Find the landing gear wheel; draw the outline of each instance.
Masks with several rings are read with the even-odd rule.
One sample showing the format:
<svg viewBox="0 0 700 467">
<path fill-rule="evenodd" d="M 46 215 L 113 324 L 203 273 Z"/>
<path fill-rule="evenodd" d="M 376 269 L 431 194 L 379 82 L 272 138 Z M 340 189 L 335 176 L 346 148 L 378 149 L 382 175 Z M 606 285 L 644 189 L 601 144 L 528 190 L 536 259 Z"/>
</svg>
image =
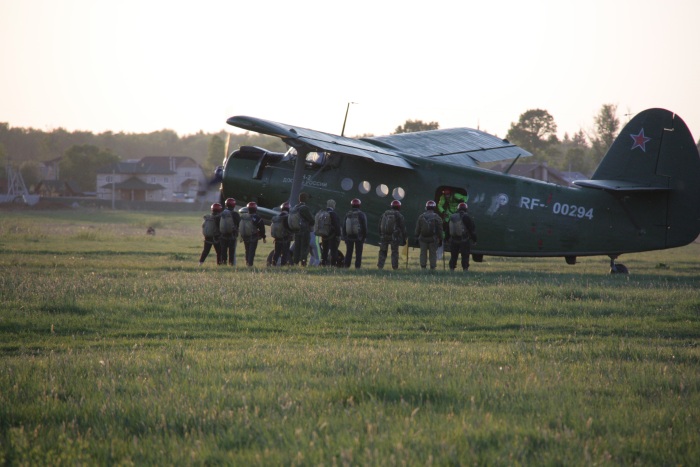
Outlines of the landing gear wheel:
<svg viewBox="0 0 700 467">
<path fill-rule="evenodd" d="M 619 263 L 615 263 L 615 258 L 617 257 L 611 257 L 610 266 L 610 274 L 629 274 L 628 268 L 623 264 Z"/>
</svg>

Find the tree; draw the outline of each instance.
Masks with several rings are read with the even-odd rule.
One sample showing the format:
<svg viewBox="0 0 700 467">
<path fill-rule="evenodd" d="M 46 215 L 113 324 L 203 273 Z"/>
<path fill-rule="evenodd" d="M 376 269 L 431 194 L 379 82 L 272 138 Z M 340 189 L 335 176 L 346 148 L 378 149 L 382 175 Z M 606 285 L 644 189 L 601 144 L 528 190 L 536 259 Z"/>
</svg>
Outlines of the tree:
<svg viewBox="0 0 700 467">
<path fill-rule="evenodd" d="M 534 155 L 536 160 L 547 160 L 548 150 L 559 141 L 556 135 L 557 126 L 553 118 L 548 111 L 540 109 L 531 109 L 520 115 L 518 123 L 512 123 L 506 137 L 511 142 L 529 151 Z"/>
<path fill-rule="evenodd" d="M 595 161 L 594 157 L 583 130 L 579 130 L 570 140 L 566 134 L 562 145 L 564 156 L 563 165 L 562 169 L 566 171 L 573 171 L 580 172 L 587 175 L 591 174 L 595 167 Z"/>
<path fill-rule="evenodd" d="M 219 135 L 215 135 L 210 138 L 208 149 L 208 157 L 203 167 L 206 173 L 212 173 L 217 166 L 221 165 L 223 160 L 227 155 L 225 152 L 225 144 L 223 139 Z"/>
<path fill-rule="evenodd" d="M 31 187 L 37 185 L 41 178 L 41 167 L 39 162 L 33 161 L 25 161 L 20 164 L 19 170 L 27 188 L 31 190 Z"/>
<path fill-rule="evenodd" d="M 421 120 L 410 120 L 410 119 L 405 122 L 403 126 L 398 126 L 395 130 L 393 134 L 397 134 L 415 132 L 423 131 L 436 130 L 440 128 L 438 122 L 432 122 L 426 123 Z"/>
<path fill-rule="evenodd" d="M 0 141 L 0 175 L 3 179 L 7 176 L 6 169 L 7 159 L 5 146 Z"/>
<path fill-rule="evenodd" d="M 87 191 L 96 191 L 96 177 L 98 169 L 105 166 L 119 161 L 119 157 L 113 154 L 108 150 L 101 150 L 95 145 L 75 145 L 69 148 L 65 153 L 60 163 L 60 176 L 61 180 L 75 182 L 80 189 Z"/>
<path fill-rule="evenodd" d="M 594 119 L 595 127 L 594 135 L 592 139 L 592 146 L 596 157 L 600 160 L 611 146 L 617 135 L 620 127 L 620 122 L 616 115 L 617 111 L 617 105 L 611 104 L 604 104 L 597 115 Z"/>
</svg>

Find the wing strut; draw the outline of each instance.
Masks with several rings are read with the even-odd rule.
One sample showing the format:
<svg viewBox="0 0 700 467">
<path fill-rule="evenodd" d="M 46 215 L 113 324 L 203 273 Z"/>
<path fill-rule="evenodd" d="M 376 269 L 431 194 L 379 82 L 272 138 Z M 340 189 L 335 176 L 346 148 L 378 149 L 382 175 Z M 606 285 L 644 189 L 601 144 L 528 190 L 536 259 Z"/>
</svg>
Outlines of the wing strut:
<svg viewBox="0 0 700 467">
<path fill-rule="evenodd" d="M 297 156 L 294 169 L 292 184 L 289 202 L 290 206 L 293 207 L 298 203 L 298 198 L 301 191 L 306 158 L 306 157 L 310 149 L 303 147 L 296 147 L 297 151 Z"/>
</svg>

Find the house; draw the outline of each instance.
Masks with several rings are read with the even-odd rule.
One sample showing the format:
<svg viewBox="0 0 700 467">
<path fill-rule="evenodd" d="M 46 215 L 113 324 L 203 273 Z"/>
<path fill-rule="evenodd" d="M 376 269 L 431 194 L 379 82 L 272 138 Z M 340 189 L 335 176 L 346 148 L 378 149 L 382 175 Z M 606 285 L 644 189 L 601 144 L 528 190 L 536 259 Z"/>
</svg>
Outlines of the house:
<svg viewBox="0 0 700 467">
<path fill-rule="evenodd" d="M 72 182 L 48 179 L 44 179 L 37 184 L 34 189 L 34 193 L 39 195 L 42 197 L 79 197 L 85 194 Z"/>
<path fill-rule="evenodd" d="M 97 173 L 97 199 L 135 201 L 194 202 L 201 190 L 206 190 L 207 180 L 201 167 L 191 157 L 146 157 L 140 160 L 120 162 L 99 169 Z"/>
<path fill-rule="evenodd" d="M 40 169 L 40 175 L 42 180 L 49 181 L 54 181 L 59 180 L 59 165 L 61 161 L 62 157 L 60 157 L 47 161 L 41 162 Z"/>
</svg>

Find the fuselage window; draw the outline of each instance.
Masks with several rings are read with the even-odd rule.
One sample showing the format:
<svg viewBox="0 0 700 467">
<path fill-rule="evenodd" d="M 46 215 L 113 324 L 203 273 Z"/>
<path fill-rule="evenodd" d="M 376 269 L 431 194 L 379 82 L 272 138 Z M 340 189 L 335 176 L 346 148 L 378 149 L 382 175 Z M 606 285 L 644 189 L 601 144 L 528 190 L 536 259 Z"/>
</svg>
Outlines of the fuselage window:
<svg viewBox="0 0 700 467">
<path fill-rule="evenodd" d="M 392 194 L 393 198 L 397 200 L 401 200 L 405 197 L 405 193 L 404 189 L 400 187 L 397 187 L 393 189 Z"/>
<path fill-rule="evenodd" d="M 385 197 L 389 194 L 389 190 L 388 186 L 384 184 L 381 184 L 376 187 L 376 194 L 381 197 Z"/>
<path fill-rule="evenodd" d="M 371 189 L 371 184 L 367 181 L 362 181 L 358 187 L 359 192 L 362 194 L 367 194 Z"/>
<path fill-rule="evenodd" d="M 341 182 L 341 185 L 342 189 L 347 191 L 352 189 L 353 187 L 353 183 L 352 179 L 348 178 L 344 178 Z"/>
</svg>

